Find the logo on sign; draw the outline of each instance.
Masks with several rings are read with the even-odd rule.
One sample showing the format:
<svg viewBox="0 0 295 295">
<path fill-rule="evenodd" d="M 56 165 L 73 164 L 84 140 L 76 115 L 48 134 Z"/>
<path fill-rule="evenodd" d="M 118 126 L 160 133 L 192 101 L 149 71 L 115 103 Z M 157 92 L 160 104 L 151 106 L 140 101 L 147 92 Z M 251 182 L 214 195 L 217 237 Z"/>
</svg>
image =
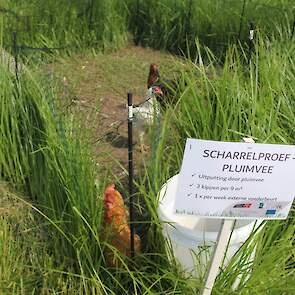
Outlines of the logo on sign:
<svg viewBox="0 0 295 295">
<path fill-rule="evenodd" d="M 234 205 L 234 208 L 251 208 L 252 204 L 251 203 L 247 203 L 245 204 L 238 204 Z"/>
</svg>

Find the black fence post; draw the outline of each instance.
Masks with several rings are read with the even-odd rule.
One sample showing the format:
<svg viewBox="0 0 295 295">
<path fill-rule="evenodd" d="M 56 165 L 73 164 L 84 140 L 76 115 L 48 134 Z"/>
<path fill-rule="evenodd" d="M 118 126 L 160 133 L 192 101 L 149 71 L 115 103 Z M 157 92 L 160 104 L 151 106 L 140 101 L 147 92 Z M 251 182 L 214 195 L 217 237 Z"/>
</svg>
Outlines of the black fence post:
<svg viewBox="0 0 295 295">
<path fill-rule="evenodd" d="M 249 34 L 249 47 L 250 57 L 251 57 L 253 50 L 255 46 L 254 42 L 255 26 L 253 22 L 250 23 Z"/>
<path fill-rule="evenodd" d="M 242 28 L 243 20 L 245 12 L 246 2 L 246 0 L 244 0 L 243 3 L 242 9 L 240 17 L 240 23 L 239 27 L 238 40 L 240 40 L 241 36 Z"/>
<path fill-rule="evenodd" d="M 291 39 L 290 37 L 291 41 L 294 35 L 295 27 L 295 11 L 292 13 L 294 14 L 293 17 L 293 24 L 291 34 Z"/>
<path fill-rule="evenodd" d="M 16 78 L 18 81 L 18 55 L 17 38 L 17 33 L 15 32 L 13 32 L 13 52 L 14 56 L 15 68 L 15 72 Z"/>
<path fill-rule="evenodd" d="M 186 37 L 187 39 L 190 32 L 191 24 L 192 8 L 192 0 L 187 0 L 189 1 L 188 4 L 187 18 L 186 22 L 186 26 L 185 31 Z"/>
<path fill-rule="evenodd" d="M 140 5 L 139 0 L 136 0 L 136 7 L 135 22 L 134 20 L 135 24 L 134 37 L 134 42 L 136 46 L 139 45 L 140 41 L 140 37 L 141 29 L 139 29 L 139 26 L 143 24 L 140 24 L 139 13 L 139 7 Z"/>
<path fill-rule="evenodd" d="M 94 2 L 95 1 L 91 0 L 90 5 L 89 20 L 89 22 L 88 26 L 89 32 L 91 31 L 93 27 L 92 25 L 93 17 Z"/>
<path fill-rule="evenodd" d="M 134 233 L 135 235 L 134 228 L 134 205 L 133 174 L 133 145 L 132 130 L 133 112 L 132 97 L 132 93 L 128 93 L 127 98 L 128 96 L 128 156 L 129 188 L 129 202 L 130 224 L 130 252 L 132 259 L 134 256 Z"/>
</svg>

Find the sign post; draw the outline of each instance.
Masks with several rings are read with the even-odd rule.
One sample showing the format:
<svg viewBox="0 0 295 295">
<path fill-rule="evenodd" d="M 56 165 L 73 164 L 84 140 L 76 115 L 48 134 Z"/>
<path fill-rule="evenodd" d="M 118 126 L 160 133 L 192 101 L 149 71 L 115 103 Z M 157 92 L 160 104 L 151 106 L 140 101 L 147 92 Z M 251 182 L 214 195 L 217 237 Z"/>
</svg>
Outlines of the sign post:
<svg viewBox="0 0 295 295">
<path fill-rule="evenodd" d="M 191 139 L 187 139 L 183 161 L 179 177 L 174 208 L 175 214 L 194 217 L 222 219 L 222 224 L 217 238 L 217 242 L 206 278 L 205 285 L 201 295 L 210 295 L 226 251 L 234 224 L 236 219 L 258 219 L 262 220 L 275 219 L 286 219 L 294 198 L 295 185 L 292 179 L 295 168 L 295 146 L 287 145 L 263 144 L 253 144 L 253 139 L 243 139 L 244 143 L 232 142 L 222 142 Z"/>
<path fill-rule="evenodd" d="M 203 290 L 202 295 L 210 295 L 214 285 L 215 280 L 218 274 L 222 261 L 225 256 L 227 247 L 235 221 L 236 220 L 230 219 L 223 219 L 222 222 L 221 228 L 217 237 L 217 243 L 214 250 L 209 269 L 207 273 L 207 274 L 205 282 L 205 286 Z"/>
<path fill-rule="evenodd" d="M 18 55 L 17 38 L 17 33 L 15 32 L 13 32 L 13 51 L 14 55 L 15 69 L 16 80 L 18 81 L 18 70 L 19 72 L 18 65 Z"/>
</svg>

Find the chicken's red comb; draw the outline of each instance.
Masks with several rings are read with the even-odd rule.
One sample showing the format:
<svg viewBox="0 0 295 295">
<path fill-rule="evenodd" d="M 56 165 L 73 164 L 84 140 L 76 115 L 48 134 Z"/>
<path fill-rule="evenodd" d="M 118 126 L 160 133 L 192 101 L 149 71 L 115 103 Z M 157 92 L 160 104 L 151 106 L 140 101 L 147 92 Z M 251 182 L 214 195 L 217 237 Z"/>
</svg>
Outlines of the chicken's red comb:
<svg viewBox="0 0 295 295">
<path fill-rule="evenodd" d="M 157 86 L 155 88 L 154 86 L 153 92 L 158 95 L 163 95 L 163 93 L 161 87 Z"/>
<path fill-rule="evenodd" d="M 105 193 L 111 192 L 115 190 L 115 184 L 112 184 L 108 185 L 106 189 L 105 188 Z"/>
</svg>

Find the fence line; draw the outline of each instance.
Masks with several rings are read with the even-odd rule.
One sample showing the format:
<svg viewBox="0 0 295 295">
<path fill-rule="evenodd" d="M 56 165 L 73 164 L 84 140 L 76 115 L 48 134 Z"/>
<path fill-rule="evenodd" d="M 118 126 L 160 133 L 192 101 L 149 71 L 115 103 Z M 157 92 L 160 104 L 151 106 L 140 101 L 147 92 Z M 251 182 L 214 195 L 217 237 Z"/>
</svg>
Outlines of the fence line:
<svg viewBox="0 0 295 295">
<path fill-rule="evenodd" d="M 21 50 L 38 51 L 48 52 L 58 50 L 64 50 L 72 48 L 74 48 L 74 46 L 57 47 L 34 47 L 28 46 L 24 44 L 22 45 L 16 45 L 17 49 Z"/>
<path fill-rule="evenodd" d="M 245 13 L 246 4 L 246 0 L 244 0 L 243 3 L 242 9 L 240 17 L 240 23 L 239 27 L 238 40 L 240 40 L 241 32 L 242 32 L 243 20 Z"/>
<path fill-rule="evenodd" d="M 21 51 L 23 50 L 27 50 L 47 52 L 70 49 L 73 48 L 78 48 L 78 46 L 72 45 L 68 45 L 57 47 L 46 47 L 48 46 L 40 47 L 35 47 L 24 44 L 22 45 L 18 45 L 18 49 Z M 94 0 L 90 0 L 90 2 L 86 3 L 81 11 L 76 13 L 77 17 L 79 18 L 87 14 L 89 15 L 88 30 L 93 29 L 93 16 L 94 4 Z M 28 19 L 34 16 L 30 15 L 21 15 L 12 9 L 0 7 L 0 13 L 6 14 L 12 16 L 18 21 L 27 22 L 27 28 L 26 32 L 33 32 L 33 29 L 28 27 Z M 186 14 L 187 16 L 185 22 L 185 32 L 187 36 L 191 30 L 191 23 L 193 0 L 186 0 Z M 240 15 L 240 22 L 237 34 L 237 40 L 240 40 L 243 28 L 243 23 L 246 13 L 246 7 L 249 1 L 243 0 L 242 9 Z M 285 8 L 280 8 L 276 6 L 265 4 L 260 4 L 260 8 L 265 9 L 270 9 L 274 11 L 280 10 L 282 12 L 289 11 Z M 140 7 L 141 1 L 137 0 L 134 2 L 136 6 L 135 8 L 136 26 L 140 21 Z M 290 26 L 290 37 L 293 38 L 295 27 L 295 14 L 294 17 L 294 21 Z M 138 44 L 140 37 L 135 35 L 135 44 Z M 90 44 L 90 45 L 94 46 L 100 42 L 98 41 Z M 176 5 L 176 1 L 174 0 L 174 5 Z M 224 45 L 221 42 L 220 45 Z M 218 46 L 218 43 L 215 44 Z M 16 31 L 15 29 L 12 31 Z"/>
</svg>

